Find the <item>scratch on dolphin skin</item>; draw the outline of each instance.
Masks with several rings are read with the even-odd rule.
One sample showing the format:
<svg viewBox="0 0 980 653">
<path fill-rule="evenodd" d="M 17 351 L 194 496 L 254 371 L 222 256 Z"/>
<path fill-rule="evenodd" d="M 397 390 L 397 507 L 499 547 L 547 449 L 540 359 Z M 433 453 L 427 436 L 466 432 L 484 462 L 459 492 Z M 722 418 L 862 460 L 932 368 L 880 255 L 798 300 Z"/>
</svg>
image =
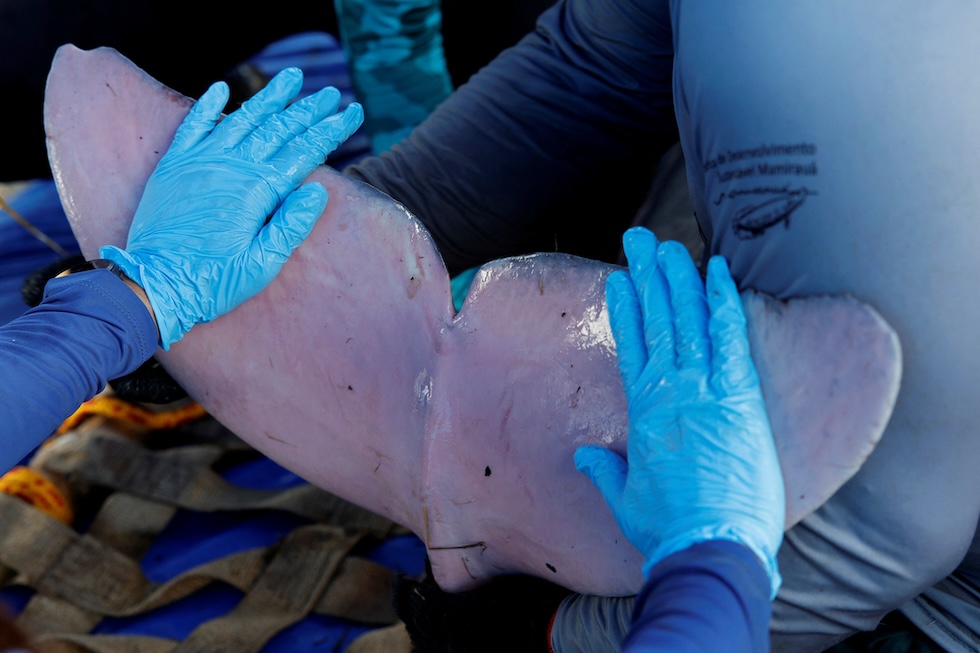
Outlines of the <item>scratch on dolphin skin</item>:
<svg viewBox="0 0 980 653">
<path fill-rule="evenodd" d="M 284 444 L 288 446 L 295 447 L 296 445 L 284 439 L 274 436 L 268 432 L 265 432 L 264 435 L 268 438 L 274 441 Z"/>
<path fill-rule="evenodd" d="M 430 551 L 449 550 L 458 550 L 475 548 L 480 547 L 482 552 L 486 550 L 487 546 L 486 542 L 482 541 L 478 542 L 464 545 L 453 546 L 435 547 L 429 547 Z"/>
<path fill-rule="evenodd" d="M 374 473 L 377 473 L 380 468 L 382 464 L 385 460 L 391 459 L 391 457 L 387 455 L 374 446 L 368 446 L 367 449 L 375 456 L 377 460 L 377 464 L 374 469 Z"/>
<path fill-rule="evenodd" d="M 105 82 L 105 86 L 109 89 L 111 93 L 115 96 L 117 95 L 111 85 L 107 82 Z"/>
</svg>

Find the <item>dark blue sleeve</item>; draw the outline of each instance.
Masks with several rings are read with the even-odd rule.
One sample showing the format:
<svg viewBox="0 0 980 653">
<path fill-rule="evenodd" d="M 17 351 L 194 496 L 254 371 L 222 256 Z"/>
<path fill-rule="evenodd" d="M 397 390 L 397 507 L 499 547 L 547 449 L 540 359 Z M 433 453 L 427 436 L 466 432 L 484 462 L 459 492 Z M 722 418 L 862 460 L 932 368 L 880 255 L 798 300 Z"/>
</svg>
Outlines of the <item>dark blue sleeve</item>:
<svg viewBox="0 0 980 653">
<path fill-rule="evenodd" d="M 152 317 L 136 294 L 108 270 L 92 270 L 49 281 L 41 304 L 0 328 L 0 365 L 3 381 L 0 385 L 0 473 L 7 471 L 49 435 L 83 402 L 101 391 L 109 380 L 133 371 L 154 354 L 157 341 Z"/>
<path fill-rule="evenodd" d="M 697 544 L 668 557 L 654 567 L 634 606 L 633 624 L 623 644 L 623 653 L 646 651 L 733 653 L 760 653 L 769 651 L 769 623 L 771 614 L 770 583 L 760 562 L 750 550 L 735 542 L 716 540 Z"/>
<path fill-rule="evenodd" d="M 593 239 L 615 212 L 612 207 L 638 190 L 646 193 L 658 156 L 678 139 L 671 88 L 673 51 L 668 3 L 664 0 L 561 0 L 541 15 L 535 30 L 480 71 L 448 98 L 406 139 L 379 157 L 369 157 L 344 172 L 383 190 L 416 214 L 429 230 L 452 273 L 500 256 L 515 255 L 553 222 L 587 221 Z M 618 252 L 623 224 L 608 233 Z M 548 249 L 570 250 L 547 236 Z M 639 160 L 650 164 L 650 169 L 640 169 Z"/>
</svg>

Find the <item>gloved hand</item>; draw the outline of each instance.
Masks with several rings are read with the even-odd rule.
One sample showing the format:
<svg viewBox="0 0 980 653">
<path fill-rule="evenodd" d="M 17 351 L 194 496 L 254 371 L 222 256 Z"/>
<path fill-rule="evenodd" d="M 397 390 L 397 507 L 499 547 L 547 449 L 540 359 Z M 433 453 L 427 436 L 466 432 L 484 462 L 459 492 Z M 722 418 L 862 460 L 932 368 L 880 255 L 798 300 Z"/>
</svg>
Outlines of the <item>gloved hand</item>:
<svg viewBox="0 0 980 653">
<path fill-rule="evenodd" d="M 100 255 L 117 263 L 126 275 L 143 287 L 149 298 L 160 330 L 160 345 L 166 350 L 193 326 L 222 315 L 261 291 L 277 274 L 288 257 L 304 240 L 327 204 L 327 191 L 319 182 L 296 187 L 359 127 L 364 115 L 358 103 L 336 114 L 341 94 L 330 86 L 287 107 L 302 87 L 302 71 L 290 67 L 274 77 L 267 86 L 218 124 L 229 94 L 227 85 L 219 81 L 201 96 L 178 129 L 172 144 L 150 177 L 132 223 L 125 251 L 111 245 L 101 248 Z"/>
<path fill-rule="evenodd" d="M 745 545 L 758 556 L 771 580 L 773 598 L 781 583 L 776 560 L 785 524 L 785 502 L 782 475 L 757 375 L 750 354 L 741 302 L 724 258 L 712 257 L 707 271 L 707 291 L 685 248 L 676 242 L 659 243 L 649 230 L 634 227 L 623 236 L 631 274 L 617 271 L 607 279 L 607 302 L 629 409 L 628 462 L 612 451 L 596 446 L 579 447 L 574 457 L 577 468 L 590 477 L 605 498 L 625 535 L 646 556 L 645 575 L 662 559 L 693 544 L 711 539 L 728 539 Z"/>
</svg>

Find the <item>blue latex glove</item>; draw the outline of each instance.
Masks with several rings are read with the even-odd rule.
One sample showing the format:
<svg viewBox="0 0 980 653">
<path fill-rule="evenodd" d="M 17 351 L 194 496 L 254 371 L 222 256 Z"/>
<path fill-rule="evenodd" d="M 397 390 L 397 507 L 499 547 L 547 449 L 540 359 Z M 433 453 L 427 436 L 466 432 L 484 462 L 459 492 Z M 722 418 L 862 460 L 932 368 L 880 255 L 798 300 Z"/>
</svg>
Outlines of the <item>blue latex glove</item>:
<svg viewBox="0 0 980 653">
<path fill-rule="evenodd" d="M 195 104 L 177 131 L 172 144 L 150 177 L 132 223 L 125 251 L 111 245 L 100 249 L 101 256 L 114 261 L 146 291 L 158 323 L 161 346 L 166 350 L 193 326 L 222 315 L 261 291 L 277 274 L 288 257 L 305 239 L 327 204 L 327 191 L 320 183 L 299 184 L 359 127 L 364 114 L 357 103 L 336 114 L 341 94 L 331 86 L 286 107 L 302 88 L 302 71 L 289 67 L 273 78 L 266 87 L 219 123 L 221 112 L 230 97 L 226 83 L 215 83 Z"/>
<path fill-rule="evenodd" d="M 645 575 L 662 559 L 695 543 L 715 539 L 733 540 L 746 546 L 758 556 L 771 580 L 773 598 L 781 583 L 776 558 L 785 525 L 785 497 L 781 471 L 754 364 L 751 360 L 742 305 L 724 258 L 712 257 L 707 272 L 707 291 L 685 248 L 676 242 L 658 243 L 651 231 L 635 227 L 623 236 L 631 273 L 616 271 L 607 280 L 607 301 L 629 408 L 630 435 L 627 445 L 628 463 L 616 453 L 596 446 L 580 447 L 575 454 L 576 467 L 591 478 L 606 500 L 625 535 L 646 556 Z"/>
</svg>

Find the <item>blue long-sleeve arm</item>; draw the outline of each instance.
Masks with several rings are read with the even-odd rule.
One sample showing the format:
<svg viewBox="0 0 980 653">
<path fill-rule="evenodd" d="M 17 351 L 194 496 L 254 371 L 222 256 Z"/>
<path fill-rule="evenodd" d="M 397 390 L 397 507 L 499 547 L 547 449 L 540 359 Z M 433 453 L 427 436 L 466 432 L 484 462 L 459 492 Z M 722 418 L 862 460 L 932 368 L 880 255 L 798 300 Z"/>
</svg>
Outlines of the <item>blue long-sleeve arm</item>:
<svg viewBox="0 0 980 653">
<path fill-rule="evenodd" d="M 451 95 L 406 139 L 381 156 L 368 158 L 344 171 L 386 192 L 415 213 L 431 233 L 451 272 L 496 258 L 547 248 L 602 258 L 599 242 L 606 238 L 614 254 L 619 251 L 619 238 L 635 214 L 637 194 L 645 194 L 658 156 L 678 139 L 672 92 L 673 47 L 668 3 L 640 0 L 562 0 L 540 17 L 535 31 L 504 52 Z M 582 232 L 589 245 L 578 251 L 558 235 L 563 230 L 569 235 Z"/>
<path fill-rule="evenodd" d="M 750 550 L 737 543 L 724 540 L 701 542 L 671 555 L 655 566 L 634 605 L 632 626 L 623 644 L 623 653 L 647 651 L 734 653 L 761 653 L 769 650 L 769 623 L 771 614 L 770 583 L 760 562 Z"/>
<path fill-rule="evenodd" d="M 0 406 L 4 416 L 0 421 L 0 473 L 9 469 L 47 437 L 83 402 L 101 391 L 109 380 L 131 372 L 152 356 L 156 348 L 156 330 L 152 317 L 136 294 L 120 279 L 107 270 L 92 270 L 49 281 L 41 304 L 0 328 L 0 368 L 3 372 L 3 381 L 0 385 Z"/>
</svg>

